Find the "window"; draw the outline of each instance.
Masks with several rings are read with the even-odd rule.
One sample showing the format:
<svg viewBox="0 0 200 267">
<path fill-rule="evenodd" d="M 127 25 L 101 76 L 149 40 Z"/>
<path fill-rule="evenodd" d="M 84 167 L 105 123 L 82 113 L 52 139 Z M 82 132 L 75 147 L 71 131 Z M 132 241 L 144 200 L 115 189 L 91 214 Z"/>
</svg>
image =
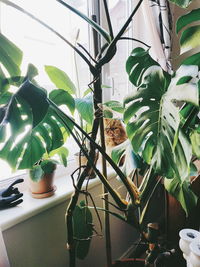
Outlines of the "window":
<svg viewBox="0 0 200 267">
<path fill-rule="evenodd" d="M 90 76 L 87 65 L 79 56 L 75 56 L 73 50 L 53 33 L 30 18 L 26 15 L 12 8 L 1 3 L 1 17 L 0 19 L 1 31 L 23 51 L 23 56 L 22 71 L 25 75 L 28 63 L 32 63 L 38 68 L 39 74 L 37 80 L 41 86 L 49 90 L 54 89 L 54 87 L 47 76 L 44 70 L 44 65 L 53 65 L 65 71 L 83 93 L 90 81 Z M 88 50 L 90 50 L 91 44 L 90 31 L 87 23 L 54 0 L 44 0 L 40 1 L 26 0 L 15 0 L 13 2 L 42 20 L 61 34 L 74 44 L 78 35 L 78 42 Z M 125 64 L 126 54 L 131 51 L 129 41 L 119 41 L 117 54 L 108 66 L 105 67 L 103 80 L 104 84 L 112 88 L 105 88 L 105 100 L 115 99 L 116 100 L 121 100 L 127 90 L 127 76 L 125 72 Z M 125 21 L 131 4 L 127 1 L 123 0 L 109 0 L 109 6 L 115 34 L 116 34 Z M 73 1 L 74 6 L 87 15 L 91 15 L 91 10 L 95 10 L 93 5 L 97 5 L 99 1 L 87 0 L 89 1 L 79 0 Z M 7 164 L 0 159 L 0 168 L 4 170 L 0 174 L 0 180 L 10 176 L 12 172 Z M 74 151 L 74 144 L 69 141 L 69 150 Z M 130 34 L 128 30 L 126 37 Z"/>
<path fill-rule="evenodd" d="M 0 18 L 1 32 L 12 41 L 23 51 L 22 74 L 26 73 L 28 64 L 31 63 L 37 67 L 39 74 L 36 78 L 39 84 L 48 90 L 54 89 L 54 87 L 44 70 L 44 65 L 52 65 L 57 67 L 66 72 L 77 86 L 77 77 L 74 62 L 74 54 L 71 48 L 53 33 L 26 15 L 13 8 L 1 3 L 1 14 Z M 87 23 L 82 21 L 78 16 L 74 14 L 54 0 L 32 1 L 34 0 L 17 0 L 13 2 L 42 20 L 61 34 L 67 39 L 74 44 L 78 31 L 79 33 L 78 41 L 86 48 L 89 49 L 88 35 L 89 33 Z M 81 89 L 84 90 L 89 82 L 89 73 L 87 65 L 83 62 L 81 58 L 76 57 L 76 61 L 79 73 L 84 73 L 84 75 L 79 75 L 79 84 Z M 4 161 L 0 159 L 0 180 L 16 175 L 17 174 L 12 172 L 8 164 Z M 89 7 L 86 1 L 76 0 L 76 7 L 82 12 L 86 14 L 89 12 Z M 70 144 L 70 152 L 74 146 Z"/>
<path fill-rule="evenodd" d="M 122 101 L 124 96 L 128 91 L 128 77 L 125 70 L 125 66 L 126 60 L 132 49 L 132 41 L 122 40 L 117 43 L 117 52 L 116 54 L 110 63 L 109 66 L 105 66 L 104 79 L 104 84 L 109 86 L 112 88 L 108 91 L 106 88 L 105 93 L 105 101 L 112 99 Z M 132 6 L 131 1 L 119 0 L 109 0 L 109 7 L 114 33 L 116 35 L 125 22 L 125 21 L 129 14 Z M 123 35 L 131 38 L 131 30 L 130 29 Z"/>
</svg>

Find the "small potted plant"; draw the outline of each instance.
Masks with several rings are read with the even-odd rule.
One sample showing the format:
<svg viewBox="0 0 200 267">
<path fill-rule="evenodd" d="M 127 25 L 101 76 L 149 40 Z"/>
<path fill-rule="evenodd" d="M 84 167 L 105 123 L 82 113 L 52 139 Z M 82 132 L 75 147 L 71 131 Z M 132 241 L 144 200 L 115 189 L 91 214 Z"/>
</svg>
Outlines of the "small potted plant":
<svg viewBox="0 0 200 267">
<path fill-rule="evenodd" d="M 60 164 L 66 167 L 67 166 L 67 162 L 68 150 L 64 147 L 60 147 L 49 154 L 45 153 L 41 159 L 35 163 L 35 165 L 30 169 L 29 170 L 29 188 L 31 192 L 32 197 L 35 198 L 44 198 L 52 196 L 56 190 L 56 186 L 54 184 L 54 178 L 56 167 L 59 163 Z"/>
<path fill-rule="evenodd" d="M 30 176 L 29 183 L 29 188 L 31 192 L 32 197 L 37 198 L 42 198 L 49 197 L 53 195 L 56 189 L 55 185 L 53 185 L 53 181 L 56 167 L 56 161 L 51 159 L 41 159 L 34 165 L 32 169 L 29 170 L 29 178 Z"/>
</svg>

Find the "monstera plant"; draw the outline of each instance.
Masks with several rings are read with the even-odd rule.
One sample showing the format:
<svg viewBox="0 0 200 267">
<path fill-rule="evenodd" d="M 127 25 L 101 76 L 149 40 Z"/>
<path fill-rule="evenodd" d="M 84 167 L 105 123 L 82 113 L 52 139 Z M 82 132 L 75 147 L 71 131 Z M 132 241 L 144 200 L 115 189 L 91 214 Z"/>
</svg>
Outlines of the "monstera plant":
<svg viewBox="0 0 200 267">
<path fill-rule="evenodd" d="M 128 59 L 126 68 L 131 82 L 135 85 L 135 90 L 125 98 L 124 120 L 127 125 L 127 133 L 130 141 L 120 145 L 120 150 L 113 150 L 113 161 L 105 152 L 104 134 L 102 102 L 101 72 L 104 65 L 110 62 L 116 53 L 118 42 L 125 33 L 133 17 L 144 0 L 140 0 L 115 37 L 114 35 L 107 2 L 103 0 L 102 4 L 105 11 L 108 27 L 108 32 L 98 24 L 63 0 L 57 0 L 63 7 L 70 10 L 86 21 L 103 40 L 105 44 L 101 46 L 94 34 L 95 41 L 100 48 L 96 50 L 94 57 L 85 50 L 72 44 L 52 28 L 39 19 L 8 0 L 0 0 L 2 2 L 24 13 L 53 32 L 75 51 L 86 63 L 91 73 L 93 79 L 90 85 L 93 97 L 93 106 L 94 114 L 91 135 L 87 134 L 75 120 L 61 110 L 59 106 L 65 98 L 65 103 L 73 115 L 75 103 L 70 91 L 74 88 L 69 79 L 59 70 L 51 66 L 46 67 L 47 73 L 58 89 L 48 96 L 45 90 L 35 82 L 36 69 L 31 65 L 25 77 L 20 76 L 20 64 L 23 53 L 1 33 L 0 51 L 1 55 L 0 60 L 9 75 L 5 75 L 4 68 L 0 72 L 0 83 L 1 87 L 0 96 L 0 134 L 1 140 L 0 157 L 6 159 L 12 167 L 17 169 L 28 168 L 38 161 L 45 151 L 49 152 L 62 146 L 65 140 L 65 136 L 70 134 L 88 160 L 87 164 L 79 174 L 77 183 L 67 211 L 66 220 L 68 232 L 68 246 L 70 254 L 70 266 L 74 267 L 76 255 L 82 259 L 87 255 L 93 232 L 91 211 L 85 202 L 78 205 L 79 194 L 84 194 L 93 200 L 89 192 L 82 190 L 82 186 L 92 167 L 105 187 L 106 198 L 109 191 L 119 212 L 109 212 L 113 215 L 136 228 L 142 233 L 141 223 L 149 202 L 149 192 L 153 192 L 157 183 L 157 176 L 165 178 L 165 186 L 181 203 L 187 214 L 196 203 L 197 198 L 189 187 L 189 179 L 191 166 L 193 159 L 192 155 L 199 159 L 199 83 L 200 53 L 193 53 L 182 62 L 178 70 L 171 74 L 167 73 L 149 56 L 149 51 L 141 48 L 134 49 Z M 198 35 L 199 35 L 200 9 L 196 9 L 177 20 L 177 32 L 182 31 L 182 35 L 180 41 L 181 53 L 200 46 Z M 127 190 L 130 196 L 129 201 L 123 199 L 107 180 L 106 161 L 110 164 Z M 142 184 L 137 188 L 132 180 L 138 167 L 145 170 Z M 94 165 L 96 149 L 103 155 L 103 167 L 101 171 Z M 125 164 L 132 162 L 133 164 L 127 168 L 118 168 L 117 163 L 123 154 L 129 155 L 131 160 L 126 159 Z M 86 151 L 77 137 L 76 131 L 80 132 L 90 143 L 90 151 Z M 186 8 L 193 1 L 185 0 L 173 0 L 172 2 Z M 136 209 L 145 206 L 139 222 L 136 214 Z M 101 146 L 96 142 L 97 134 L 100 128 Z M 15 93 L 9 89 L 11 85 L 16 87 Z M 108 266 L 111 266 L 111 258 L 108 254 Z M 105 209 L 109 214 L 107 198 Z M 196 26 L 191 25 L 194 21 Z M 95 207 L 96 213 L 99 208 Z M 107 254 L 111 253 L 108 248 Z M 81 101 L 79 100 L 79 110 Z"/>
<path fill-rule="evenodd" d="M 178 199 L 187 213 L 196 202 L 197 198 L 190 189 L 190 172 L 194 158 L 199 158 L 200 135 L 199 134 L 199 88 L 200 84 L 199 80 L 200 56 L 200 52 L 196 53 L 195 49 L 200 47 L 200 43 L 198 37 L 200 25 L 191 26 L 190 24 L 194 22 L 200 23 L 200 9 L 196 9 L 179 18 L 176 25 L 177 33 L 183 30 L 180 39 L 180 54 L 190 51 L 190 56 L 181 62 L 180 66 L 172 75 L 164 71 L 150 56 L 147 50 L 140 48 L 134 49 L 127 61 L 126 68 L 130 80 L 137 89 L 126 98 L 124 102 L 126 107 L 124 118 L 127 124 L 127 132 L 132 144 L 133 150 L 143 158 L 152 168 L 156 172 L 165 178 L 165 186 L 168 191 Z"/>
</svg>

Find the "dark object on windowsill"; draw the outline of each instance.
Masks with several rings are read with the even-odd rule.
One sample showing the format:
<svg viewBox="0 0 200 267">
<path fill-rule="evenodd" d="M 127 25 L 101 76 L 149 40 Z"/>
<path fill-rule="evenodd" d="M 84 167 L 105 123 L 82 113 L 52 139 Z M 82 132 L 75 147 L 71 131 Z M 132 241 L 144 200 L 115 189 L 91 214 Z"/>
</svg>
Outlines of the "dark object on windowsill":
<svg viewBox="0 0 200 267">
<path fill-rule="evenodd" d="M 23 199 L 20 198 L 24 195 L 21 193 L 20 193 L 17 187 L 15 187 L 13 186 L 19 183 L 21 183 L 25 180 L 21 179 L 17 179 L 10 185 L 6 188 L 1 189 L 0 192 L 0 209 L 7 209 L 5 208 L 16 207 L 14 206 L 18 205 L 23 202 Z"/>
<path fill-rule="evenodd" d="M 143 267 L 145 266 L 145 262 L 144 259 L 138 259 L 128 258 L 126 259 L 118 260 L 112 264 L 112 267 Z"/>
</svg>

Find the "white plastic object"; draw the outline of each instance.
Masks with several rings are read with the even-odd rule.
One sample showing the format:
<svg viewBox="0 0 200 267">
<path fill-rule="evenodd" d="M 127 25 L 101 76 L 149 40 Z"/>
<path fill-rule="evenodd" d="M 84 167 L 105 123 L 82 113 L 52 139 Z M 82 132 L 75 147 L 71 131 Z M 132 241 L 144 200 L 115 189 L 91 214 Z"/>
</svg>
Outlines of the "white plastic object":
<svg viewBox="0 0 200 267">
<path fill-rule="evenodd" d="M 200 240 L 200 232 L 197 231 L 193 229 L 182 229 L 179 233 L 180 238 L 179 245 L 180 248 L 183 253 L 183 256 L 187 262 L 187 267 L 192 267 L 189 260 L 190 252 L 190 244 L 195 240 Z"/>
</svg>

